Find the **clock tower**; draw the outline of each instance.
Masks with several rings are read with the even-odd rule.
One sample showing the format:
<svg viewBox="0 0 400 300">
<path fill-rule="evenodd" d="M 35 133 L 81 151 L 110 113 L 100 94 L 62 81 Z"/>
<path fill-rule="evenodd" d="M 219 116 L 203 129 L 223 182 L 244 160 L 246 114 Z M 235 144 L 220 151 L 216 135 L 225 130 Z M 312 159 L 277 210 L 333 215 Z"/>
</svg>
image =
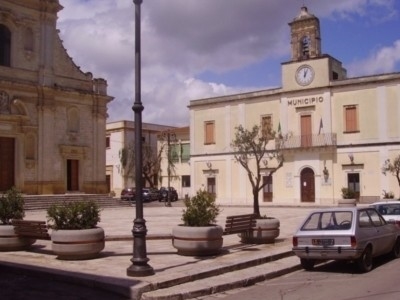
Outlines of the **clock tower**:
<svg viewBox="0 0 400 300">
<path fill-rule="evenodd" d="M 299 15 L 289 24 L 291 28 L 291 60 L 294 61 L 304 60 L 321 56 L 321 47 L 320 26 L 319 19 L 313 15 L 309 13 L 307 7 L 303 6 Z"/>
<path fill-rule="evenodd" d="M 322 53 L 320 27 L 319 19 L 314 15 L 308 12 L 307 7 L 303 6 L 300 11 L 299 15 L 292 20 L 289 24 L 291 31 L 291 60 L 282 64 L 282 86 L 284 90 L 294 90 L 318 87 L 329 86 L 331 81 L 345 79 L 346 77 L 346 70 L 342 67 L 342 63 L 329 55 Z"/>
</svg>

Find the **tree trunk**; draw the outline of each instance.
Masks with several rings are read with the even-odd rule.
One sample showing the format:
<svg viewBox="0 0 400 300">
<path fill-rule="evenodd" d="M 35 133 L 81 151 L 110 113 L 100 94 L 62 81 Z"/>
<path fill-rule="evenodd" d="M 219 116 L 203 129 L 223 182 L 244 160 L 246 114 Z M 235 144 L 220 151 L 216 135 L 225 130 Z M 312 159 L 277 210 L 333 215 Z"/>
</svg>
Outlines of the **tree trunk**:
<svg viewBox="0 0 400 300">
<path fill-rule="evenodd" d="M 253 213 L 257 215 L 256 216 L 260 217 L 260 211 L 258 197 L 258 190 L 254 189 L 253 190 Z"/>
</svg>

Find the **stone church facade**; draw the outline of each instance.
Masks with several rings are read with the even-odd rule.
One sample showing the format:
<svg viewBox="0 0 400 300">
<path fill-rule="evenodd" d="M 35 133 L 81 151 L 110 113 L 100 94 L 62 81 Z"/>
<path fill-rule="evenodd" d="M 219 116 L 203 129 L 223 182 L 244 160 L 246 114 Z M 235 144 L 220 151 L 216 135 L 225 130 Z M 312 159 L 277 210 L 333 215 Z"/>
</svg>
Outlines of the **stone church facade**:
<svg viewBox="0 0 400 300">
<path fill-rule="evenodd" d="M 298 15 L 289 23 L 291 38 L 291 59 L 281 64 L 282 76 L 282 87 L 246 93 L 191 101 L 189 106 L 191 135 L 190 141 L 192 193 L 202 187 L 215 194 L 219 203 L 230 205 L 253 204 L 252 190 L 246 171 L 235 161 L 231 143 L 234 138 L 235 128 L 240 125 L 248 129 L 256 125 L 269 127 L 286 138 L 271 142 L 268 149 L 281 149 L 285 160 L 282 168 L 271 176 L 267 164 L 261 165 L 264 187 L 259 193 L 260 204 L 297 205 L 335 205 L 341 198 L 341 188 L 349 188 L 355 191 L 357 200 L 362 203 L 368 203 L 382 198 L 383 191 L 392 191 L 399 198 L 399 185 L 395 176 L 382 174 L 381 169 L 387 159 L 394 160 L 400 153 L 400 73 L 381 74 L 348 79 L 346 70 L 340 61 L 329 55 L 322 53 L 322 43 L 319 19 L 303 7 Z"/>
<path fill-rule="evenodd" d="M 107 104 L 114 99 L 107 94 L 107 83 L 104 79 L 96 78 L 89 72 L 82 72 L 67 53 L 60 38 L 57 28 L 57 13 L 63 8 L 57 0 L 1 0 L 0 5 L 0 193 L 14 186 L 26 194 L 61 194 L 69 192 L 76 192 L 96 194 L 107 192 L 105 169 L 105 138 L 107 111 Z"/>
</svg>

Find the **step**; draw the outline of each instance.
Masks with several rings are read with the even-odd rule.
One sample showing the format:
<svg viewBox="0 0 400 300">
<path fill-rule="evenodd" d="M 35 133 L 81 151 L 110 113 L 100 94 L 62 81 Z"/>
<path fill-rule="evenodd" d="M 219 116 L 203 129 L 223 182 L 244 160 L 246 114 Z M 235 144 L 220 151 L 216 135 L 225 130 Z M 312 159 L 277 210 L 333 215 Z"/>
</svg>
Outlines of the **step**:
<svg viewBox="0 0 400 300">
<path fill-rule="evenodd" d="M 300 262 L 297 256 L 290 256 L 242 269 L 232 271 L 217 275 L 180 284 L 165 288 L 143 293 L 140 299 L 146 300 L 189 299 L 205 296 L 230 290 L 253 285 L 259 282 L 278 277 L 291 272 L 296 271 L 301 269 Z"/>
<path fill-rule="evenodd" d="M 119 198 L 113 198 L 106 194 L 98 194 L 100 195 L 92 194 L 68 194 L 64 195 L 34 195 L 24 196 L 25 204 L 24 206 L 26 210 L 36 210 L 45 209 L 49 208 L 52 204 L 56 203 L 71 202 L 83 200 L 94 200 L 102 208 L 119 207 L 124 206 L 128 206 L 131 204 L 120 200 Z"/>
</svg>

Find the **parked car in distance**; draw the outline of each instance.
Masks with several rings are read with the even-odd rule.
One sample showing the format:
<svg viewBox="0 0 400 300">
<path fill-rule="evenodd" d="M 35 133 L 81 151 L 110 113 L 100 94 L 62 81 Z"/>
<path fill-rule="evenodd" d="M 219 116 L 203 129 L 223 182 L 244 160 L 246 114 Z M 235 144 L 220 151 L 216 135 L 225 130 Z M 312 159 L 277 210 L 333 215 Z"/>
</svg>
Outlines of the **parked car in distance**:
<svg viewBox="0 0 400 300">
<path fill-rule="evenodd" d="M 383 217 L 386 221 L 393 220 L 395 220 L 398 226 L 399 225 L 400 227 L 400 201 L 396 201 L 395 200 L 391 201 L 384 201 L 376 202 L 369 205 L 373 207 L 378 210 L 378 211 Z"/>
<path fill-rule="evenodd" d="M 160 193 L 158 189 L 153 187 L 151 188 L 143 188 L 143 193 L 147 195 L 145 196 L 144 194 L 144 196 L 146 199 L 146 201 L 156 201 L 160 199 Z"/>
<path fill-rule="evenodd" d="M 124 188 L 121 192 L 121 200 L 126 201 L 135 201 L 135 188 L 129 187 L 131 188 Z"/>
<path fill-rule="evenodd" d="M 360 271 L 367 272 L 371 270 L 373 266 L 373 258 L 377 256 L 389 253 L 395 258 L 400 257 L 400 228 L 396 226 L 394 221 L 386 221 L 378 212 L 374 207 L 338 207 L 336 208 L 326 208 L 313 211 L 306 217 L 293 237 L 293 251 L 300 259 L 302 267 L 307 270 L 311 270 L 317 261 L 326 260 L 344 260 L 356 262 Z"/>
<path fill-rule="evenodd" d="M 142 188 L 142 198 L 143 202 L 148 202 L 159 199 L 159 194 L 155 193 L 154 189 L 150 188 Z M 136 189 L 134 188 L 126 188 L 121 191 L 121 200 L 134 202 L 135 200 L 136 202 L 135 196 L 136 198 Z"/>
<path fill-rule="evenodd" d="M 161 187 L 159 191 L 161 196 L 159 200 L 160 201 L 168 201 L 168 187 Z M 178 195 L 176 189 L 172 187 L 169 188 L 170 197 L 170 201 L 177 201 L 178 199 Z"/>
</svg>

